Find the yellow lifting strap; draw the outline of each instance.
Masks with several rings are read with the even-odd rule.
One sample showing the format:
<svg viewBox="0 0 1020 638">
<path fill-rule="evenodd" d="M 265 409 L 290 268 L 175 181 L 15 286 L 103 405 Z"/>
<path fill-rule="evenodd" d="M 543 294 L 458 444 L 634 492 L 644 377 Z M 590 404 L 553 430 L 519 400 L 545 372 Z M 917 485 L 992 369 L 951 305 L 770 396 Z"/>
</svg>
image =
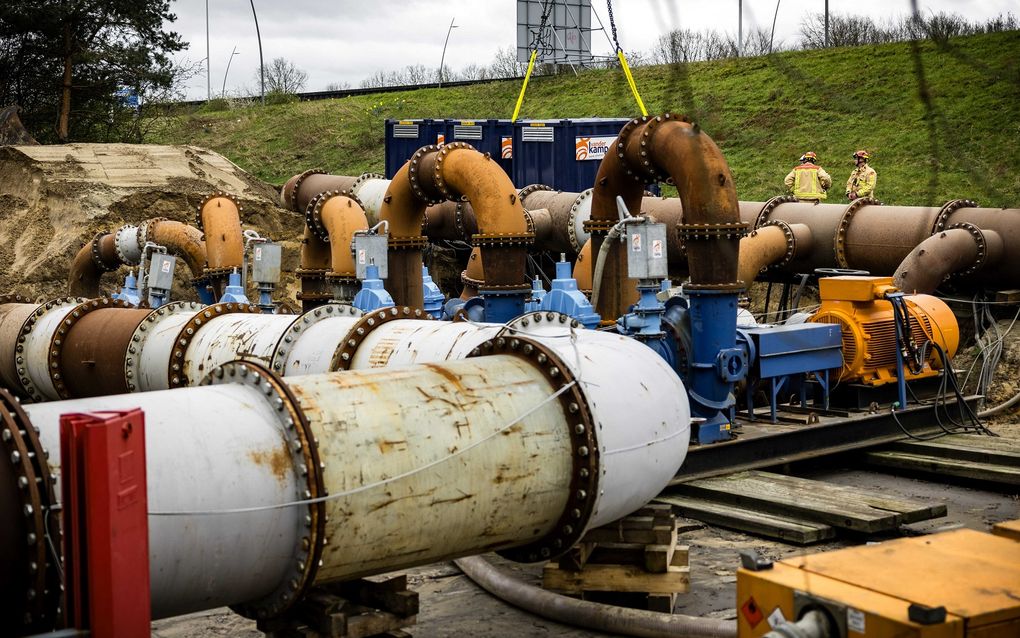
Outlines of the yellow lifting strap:
<svg viewBox="0 0 1020 638">
<path fill-rule="evenodd" d="M 648 113 L 639 93 L 634 79 L 622 49 L 617 49 L 617 56 L 621 64 L 621 66 L 633 95 L 641 112 L 642 116 L 647 116 Z"/>
<path fill-rule="evenodd" d="M 538 52 L 537 48 L 532 51 L 532 52 L 521 90 L 511 120 L 515 122 L 518 118 L 530 77 L 532 73 Z"/>
</svg>

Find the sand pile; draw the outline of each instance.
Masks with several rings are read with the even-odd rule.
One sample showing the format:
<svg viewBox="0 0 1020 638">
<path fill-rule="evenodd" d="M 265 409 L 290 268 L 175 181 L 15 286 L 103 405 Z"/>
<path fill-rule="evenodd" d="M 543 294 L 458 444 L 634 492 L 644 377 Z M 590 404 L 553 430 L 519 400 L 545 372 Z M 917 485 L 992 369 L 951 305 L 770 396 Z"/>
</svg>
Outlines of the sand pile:
<svg viewBox="0 0 1020 638">
<path fill-rule="evenodd" d="M 112 231 L 126 223 L 136 224 L 157 216 L 195 225 L 196 208 L 206 196 L 218 190 L 235 196 L 242 205 L 242 226 L 283 244 L 283 285 L 287 288 L 286 299 L 293 306 L 297 285 L 294 275 L 298 262 L 303 221 L 300 215 L 278 207 L 278 193 L 216 153 L 198 147 L 113 144 L 72 144 L 68 145 L 0 147 L 0 294 L 15 292 L 33 298 L 67 295 L 68 268 L 76 252 L 99 231 Z M 190 274 L 183 263 L 178 263 L 174 299 L 196 299 L 190 287 Z M 108 274 L 103 279 L 103 292 L 116 292 L 127 270 Z"/>
</svg>

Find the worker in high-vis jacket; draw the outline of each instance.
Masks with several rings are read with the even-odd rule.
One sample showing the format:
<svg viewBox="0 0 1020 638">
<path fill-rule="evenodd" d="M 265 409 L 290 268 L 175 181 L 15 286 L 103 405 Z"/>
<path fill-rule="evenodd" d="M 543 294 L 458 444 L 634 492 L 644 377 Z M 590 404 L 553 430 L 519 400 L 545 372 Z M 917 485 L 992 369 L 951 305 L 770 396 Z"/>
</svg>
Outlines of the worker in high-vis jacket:
<svg viewBox="0 0 1020 638">
<path fill-rule="evenodd" d="M 855 168 L 848 179 L 846 187 L 846 197 L 852 201 L 864 197 L 874 197 L 877 180 L 877 173 L 868 163 L 870 156 L 866 150 L 857 150 L 852 156 L 855 163 Z"/>
<path fill-rule="evenodd" d="M 787 188 L 798 200 L 818 202 L 827 198 L 826 191 L 830 188 L 832 183 L 831 176 L 817 164 L 817 155 L 809 150 L 800 157 L 801 164 L 795 167 L 786 177 L 784 181 Z"/>
</svg>

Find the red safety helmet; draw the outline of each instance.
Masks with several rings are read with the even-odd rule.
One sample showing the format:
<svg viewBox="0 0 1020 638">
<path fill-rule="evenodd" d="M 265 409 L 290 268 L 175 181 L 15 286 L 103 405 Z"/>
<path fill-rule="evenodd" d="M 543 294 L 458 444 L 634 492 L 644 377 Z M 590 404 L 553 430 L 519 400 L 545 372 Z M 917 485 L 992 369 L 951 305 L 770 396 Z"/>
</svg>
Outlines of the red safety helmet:
<svg viewBox="0 0 1020 638">
<path fill-rule="evenodd" d="M 857 150 L 851 157 L 856 160 L 857 158 L 863 159 L 866 161 L 870 159 L 870 154 L 865 150 Z"/>
<path fill-rule="evenodd" d="M 808 151 L 803 154 L 800 158 L 800 161 L 803 162 L 809 161 L 813 163 L 817 163 L 817 156 L 814 152 Z"/>
</svg>

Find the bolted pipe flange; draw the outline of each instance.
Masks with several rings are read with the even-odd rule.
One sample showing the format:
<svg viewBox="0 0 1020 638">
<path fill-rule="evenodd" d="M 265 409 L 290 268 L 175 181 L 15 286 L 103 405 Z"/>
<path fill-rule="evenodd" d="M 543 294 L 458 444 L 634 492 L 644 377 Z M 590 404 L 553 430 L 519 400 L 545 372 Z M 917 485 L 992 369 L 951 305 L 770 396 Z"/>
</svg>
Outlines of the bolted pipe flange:
<svg viewBox="0 0 1020 638">
<path fill-rule="evenodd" d="M 557 397 L 566 423 L 570 429 L 571 454 L 572 465 L 568 497 L 563 511 L 550 532 L 543 537 L 521 546 L 497 552 L 503 556 L 519 562 L 533 562 L 551 559 L 568 551 L 584 534 L 593 513 L 599 485 L 600 454 L 595 425 L 584 393 L 569 367 L 555 352 L 538 341 L 518 336 L 506 337 L 499 336 L 482 344 L 471 352 L 468 358 L 495 354 L 508 355 L 524 360 L 540 372 L 555 390 L 563 392 Z"/>
<path fill-rule="evenodd" d="M 297 205 L 297 198 L 302 182 L 309 176 L 317 174 L 325 174 L 324 170 L 316 168 L 304 171 L 295 178 L 292 190 L 289 195 L 289 201 L 285 201 L 289 208 L 297 212 L 301 212 Z"/>
<path fill-rule="evenodd" d="M 420 309 L 404 306 L 383 308 L 364 315 L 348 332 L 344 339 L 337 347 L 332 356 L 329 371 L 348 371 L 358 348 L 369 333 L 379 326 L 390 321 L 408 319 L 433 320 L 432 316 Z"/>
<path fill-rule="evenodd" d="M 527 186 L 518 191 L 518 199 L 525 208 L 527 207 L 525 201 L 528 196 L 533 193 L 543 191 L 554 191 L 557 190 L 548 185 L 535 183 Z"/>
<path fill-rule="evenodd" d="M 319 239 L 325 243 L 329 243 L 329 235 L 321 219 L 322 208 L 331 198 L 342 196 L 350 199 L 363 209 L 364 207 L 361 201 L 350 190 L 329 190 L 320 194 L 310 201 L 305 211 L 305 221 L 306 225 Z"/>
<path fill-rule="evenodd" d="M 506 323 L 504 328 L 496 336 L 518 336 L 529 337 L 529 327 L 545 324 L 568 326 L 575 329 L 582 329 L 583 327 L 579 322 L 568 315 L 554 311 L 534 311 L 517 317 Z"/>
<path fill-rule="evenodd" d="M 633 168 L 635 175 L 635 179 L 646 183 L 653 182 L 668 181 L 671 177 L 653 164 L 649 156 L 649 150 L 653 141 L 658 126 L 675 118 L 673 114 L 667 112 L 660 116 L 650 117 L 644 127 L 640 141 L 628 142 L 631 143 L 638 142 L 640 145 L 641 165 Z M 623 165 L 627 166 L 626 159 Z"/>
<path fill-rule="evenodd" d="M 933 221 L 932 228 L 930 234 L 933 235 L 947 228 L 950 216 L 959 209 L 975 207 L 979 206 L 974 200 L 966 199 L 956 199 L 948 202 L 943 205 L 938 214 Z"/>
<path fill-rule="evenodd" d="M 421 183 L 420 166 L 421 160 L 426 154 L 438 151 L 441 147 L 434 145 L 428 145 L 417 150 L 408 161 L 409 167 L 408 171 L 409 175 L 409 182 L 413 193 L 419 200 L 424 202 L 428 205 L 436 205 L 443 202 L 445 198 L 434 198 L 427 194 Z"/>
<path fill-rule="evenodd" d="M 131 336 L 124 364 L 124 376 L 129 393 L 138 391 L 138 382 L 141 372 L 141 358 L 148 336 L 152 334 L 159 322 L 171 316 L 186 313 L 196 313 L 205 307 L 202 303 L 187 301 L 175 301 L 164 305 L 150 311 L 148 315 L 140 322 Z"/>
<path fill-rule="evenodd" d="M 606 236 L 618 222 L 616 220 L 598 219 L 588 219 L 583 222 L 582 226 L 583 230 L 593 236 L 598 235 Z"/>
<path fill-rule="evenodd" d="M 189 379 L 184 368 L 184 362 L 188 348 L 195 334 L 215 317 L 235 313 L 248 313 L 257 314 L 261 311 L 256 305 L 235 303 L 218 303 L 206 307 L 195 314 L 181 329 L 175 339 L 167 365 L 168 388 L 186 387 L 191 384 L 193 380 Z"/>
<path fill-rule="evenodd" d="M 424 250 L 428 245 L 428 238 L 420 235 L 418 236 L 401 237 L 389 236 L 387 248 L 392 251 L 407 250 Z"/>
<path fill-rule="evenodd" d="M 281 336 L 273 350 L 270 361 L 273 372 L 277 374 L 282 374 L 286 367 L 292 346 L 300 337 L 302 333 L 314 325 L 326 319 L 337 317 L 359 317 L 364 314 L 361 310 L 345 304 L 330 303 L 316 308 L 298 316 Z"/>
<path fill-rule="evenodd" d="M 348 190 L 355 195 L 357 195 L 360 187 L 367 181 L 376 180 L 381 180 L 386 179 L 384 175 L 378 173 L 366 172 L 358 176 L 350 186 Z"/>
<path fill-rule="evenodd" d="M 789 194 L 773 197 L 766 202 L 759 213 L 753 226 L 753 229 L 758 229 L 765 225 L 769 220 L 772 213 L 780 204 L 796 202 L 797 198 Z"/>
<path fill-rule="evenodd" d="M 24 544 L 17 544 L 14 556 L 2 556 L 4 568 L 12 570 L 17 566 L 25 570 L 16 576 L 23 579 L 24 587 L 18 589 L 20 599 L 0 601 L 0 610 L 14 619 L 14 626 L 6 627 L 16 635 L 44 632 L 54 629 L 60 619 L 60 609 L 63 586 L 60 569 L 62 543 L 59 517 L 49 516 L 58 503 L 54 487 L 55 477 L 48 463 L 48 453 L 40 441 L 37 431 L 23 410 L 17 398 L 4 389 L 0 389 L 0 451 L 2 455 L 0 472 L 15 481 L 17 486 L 17 502 L 10 504 L 10 513 L 19 517 L 24 524 Z M 16 520 L 4 519 L 4 525 L 20 528 Z"/>
<path fill-rule="evenodd" d="M 51 337 L 48 353 L 48 369 L 51 381 L 60 399 L 68 399 L 73 398 L 66 385 L 62 367 L 62 351 L 68 335 L 82 317 L 96 310 L 107 308 L 134 308 L 130 304 L 122 300 L 103 297 L 86 301 L 73 309 L 63 320 Z"/>
<path fill-rule="evenodd" d="M 274 411 L 295 469 L 304 468 L 304 483 L 299 478 L 294 500 L 307 507 L 307 515 L 303 517 L 302 541 L 296 545 L 293 560 L 293 571 L 285 577 L 276 589 L 262 599 L 231 607 L 234 611 L 246 617 L 263 619 L 280 615 L 292 607 L 314 581 L 320 563 L 325 540 L 325 503 L 320 500 L 328 496 L 323 479 L 322 468 L 318 447 L 305 415 L 293 393 L 280 377 L 269 370 L 252 362 L 234 361 L 217 367 L 201 381 L 201 385 L 241 384 L 257 388 Z"/>
<path fill-rule="evenodd" d="M 105 263 L 100 254 L 99 243 L 101 238 L 109 234 L 109 232 L 104 230 L 97 233 L 91 241 L 90 244 L 90 250 L 92 262 L 101 273 L 110 272 L 116 270 L 118 266 L 111 266 Z"/>
<path fill-rule="evenodd" d="M 883 204 L 879 200 L 869 197 L 862 197 L 850 203 L 842 215 L 837 225 L 833 241 L 834 249 L 837 265 L 840 268 L 851 268 L 846 257 L 846 248 L 845 246 L 851 220 L 855 213 L 861 208 L 868 205 L 873 205 L 880 206 Z"/>
<path fill-rule="evenodd" d="M 116 230 L 114 234 L 114 241 L 115 253 L 122 264 L 132 266 L 139 265 L 141 256 L 141 248 L 144 244 L 137 243 L 138 233 L 138 227 L 131 225 L 123 225 Z M 129 254 L 129 246 L 132 239 L 135 243 Z"/>
<path fill-rule="evenodd" d="M 196 211 L 196 227 L 200 230 L 204 232 L 203 217 L 203 210 L 208 203 L 215 199 L 224 198 L 230 200 L 237 208 L 239 213 L 244 210 L 237 198 L 233 195 L 219 191 L 218 191 L 205 197 L 197 208 Z"/>
<path fill-rule="evenodd" d="M 567 227 L 568 240 L 574 253 L 580 253 L 583 245 L 578 236 L 578 230 L 583 231 L 587 229 L 584 225 L 588 222 L 586 218 L 579 226 L 578 221 L 578 216 L 583 203 L 588 199 L 592 198 L 594 191 L 593 187 L 580 192 L 574 201 L 568 214 Z"/>
<path fill-rule="evenodd" d="M 748 226 L 747 222 L 727 222 L 723 223 L 700 224 L 696 223 L 683 223 L 677 224 L 678 233 L 681 240 L 687 244 L 691 241 L 723 239 L 739 239 L 747 234 Z"/>
<path fill-rule="evenodd" d="M 771 226 L 779 227 L 783 232 L 787 248 L 785 253 L 781 260 L 767 267 L 763 270 L 771 269 L 776 270 L 788 265 L 797 255 L 797 248 L 796 237 L 791 227 L 787 222 L 778 219 L 769 221 L 758 228 L 763 228 Z"/>
<path fill-rule="evenodd" d="M 21 327 L 17 336 L 16 357 L 16 368 L 19 381 L 22 386 L 19 393 L 21 397 L 30 399 L 34 402 L 41 402 L 46 400 L 28 373 L 25 355 L 25 343 L 36 325 L 47 313 L 55 311 L 65 311 L 84 303 L 87 299 L 78 297 L 67 297 L 54 299 L 40 305 L 31 316 L 27 318 Z"/>
<path fill-rule="evenodd" d="M 25 303 L 32 303 L 32 301 L 24 297 L 19 294 L 10 294 L 6 295 L 0 295 L 0 305 L 16 303 L 20 304 Z"/>
<path fill-rule="evenodd" d="M 463 195 L 454 191 L 448 187 L 443 177 L 442 169 L 443 161 L 452 151 L 460 149 L 468 149 L 478 152 L 474 147 L 466 142 L 453 142 L 444 145 L 439 148 L 438 155 L 436 159 L 432 178 L 433 184 L 438 191 L 443 195 L 445 199 L 456 202 L 459 201 L 466 201 Z"/>
<path fill-rule="evenodd" d="M 983 269 L 988 259 L 989 254 L 987 240 L 983 231 L 975 225 L 967 222 L 961 222 L 949 226 L 946 230 L 955 229 L 962 229 L 967 231 L 971 235 L 975 242 L 977 250 L 977 257 L 973 264 L 962 270 L 951 274 L 950 277 L 961 278 L 965 278 Z"/>
<path fill-rule="evenodd" d="M 159 222 L 170 221 L 169 218 L 163 217 L 154 217 L 156 218 L 151 218 L 145 221 L 138 226 L 136 231 L 137 237 L 138 246 L 145 246 L 148 241 L 148 237 L 151 227 Z"/>
</svg>

